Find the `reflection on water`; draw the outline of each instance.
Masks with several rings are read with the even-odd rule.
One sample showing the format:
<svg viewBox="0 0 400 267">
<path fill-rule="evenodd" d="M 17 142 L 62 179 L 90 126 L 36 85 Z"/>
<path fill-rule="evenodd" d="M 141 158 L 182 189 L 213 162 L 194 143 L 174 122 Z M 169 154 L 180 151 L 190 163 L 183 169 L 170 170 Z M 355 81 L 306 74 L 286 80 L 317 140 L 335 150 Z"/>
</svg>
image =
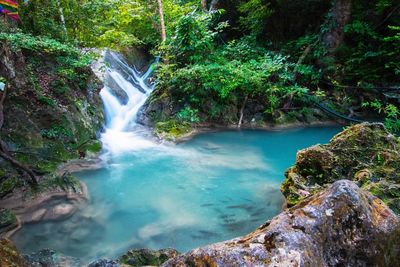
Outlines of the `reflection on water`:
<svg viewBox="0 0 400 267">
<path fill-rule="evenodd" d="M 189 142 L 174 146 L 154 145 L 145 149 L 107 156 L 107 168 L 77 174 L 88 185 L 90 197 L 89 204 L 71 217 L 63 221 L 27 225 L 13 237 L 17 246 L 25 252 L 29 252 L 48 247 L 68 255 L 82 258 L 85 261 L 101 257 L 116 257 L 128 249 L 135 247 L 160 248 L 173 247 L 183 252 L 193 248 L 210 243 L 224 240 L 248 233 L 281 211 L 283 199 L 279 189 L 285 169 L 294 163 L 296 150 L 318 143 L 326 143 L 339 129 L 337 128 L 310 128 L 279 132 L 245 131 L 232 131 L 199 135 Z"/>
</svg>

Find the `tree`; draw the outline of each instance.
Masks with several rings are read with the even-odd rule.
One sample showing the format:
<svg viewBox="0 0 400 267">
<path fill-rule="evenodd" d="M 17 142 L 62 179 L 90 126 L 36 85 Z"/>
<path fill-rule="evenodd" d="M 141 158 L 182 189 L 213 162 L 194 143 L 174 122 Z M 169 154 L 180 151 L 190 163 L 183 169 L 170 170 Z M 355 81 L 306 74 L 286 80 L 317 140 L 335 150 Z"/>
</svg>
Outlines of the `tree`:
<svg viewBox="0 0 400 267">
<path fill-rule="evenodd" d="M 68 40 L 68 35 L 65 19 L 63 9 L 61 5 L 59 0 L 56 1 L 56 2 L 60 15 L 60 19 L 63 29 L 66 39 Z"/>
<path fill-rule="evenodd" d="M 162 42 L 164 43 L 166 40 L 166 34 L 165 25 L 164 16 L 162 0 L 158 0 L 158 7 L 160 19 L 161 31 Z"/>
<path fill-rule="evenodd" d="M 209 12 L 212 12 L 217 10 L 218 9 L 219 1 L 220 0 L 212 0 L 210 4 L 210 7 Z"/>
<path fill-rule="evenodd" d="M 334 0 L 331 8 L 328 13 L 323 29 L 323 35 L 322 39 L 325 46 L 331 55 L 339 46 L 342 42 L 344 38 L 344 29 L 346 25 L 350 20 L 352 12 L 352 0 Z"/>
<path fill-rule="evenodd" d="M 207 12 L 207 3 L 208 5 L 207 0 L 201 0 L 202 11 L 205 12 Z"/>
</svg>

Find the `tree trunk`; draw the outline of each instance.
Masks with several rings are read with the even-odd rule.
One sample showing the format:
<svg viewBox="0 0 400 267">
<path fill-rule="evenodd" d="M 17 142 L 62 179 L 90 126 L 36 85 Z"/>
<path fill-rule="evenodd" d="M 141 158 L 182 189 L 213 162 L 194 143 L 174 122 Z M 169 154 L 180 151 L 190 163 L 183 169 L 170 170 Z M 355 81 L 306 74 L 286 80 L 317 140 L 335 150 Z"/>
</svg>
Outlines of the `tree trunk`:
<svg viewBox="0 0 400 267">
<path fill-rule="evenodd" d="M 201 0 L 202 10 L 203 12 L 207 12 L 207 0 Z"/>
<path fill-rule="evenodd" d="M 244 110 L 248 99 L 248 95 L 247 94 L 242 105 L 240 112 L 240 117 L 237 127 L 240 128 L 241 128 L 242 122 L 243 122 Z"/>
<path fill-rule="evenodd" d="M 209 11 L 210 13 L 215 11 L 218 10 L 219 0 L 212 0 L 211 2 Z"/>
<path fill-rule="evenodd" d="M 333 54 L 334 52 L 339 46 L 342 42 L 344 38 L 344 28 L 351 18 L 352 8 L 352 0 L 334 0 L 332 7 L 329 11 L 328 16 L 325 22 L 325 25 L 329 25 L 329 29 L 323 34 L 322 40 L 329 53 Z"/>
<path fill-rule="evenodd" d="M 67 40 L 68 40 L 68 35 L 66 25 L 65 18 L 62 6 L 61 5 L 59 0 L 56 1 L 58 9 L 60 14 L 60 18 L 64 33 Z"/>
<path fill-rule="evenodd" d="M 163 7 L 162 0 L 158 0 L 158 7 L 160 19 L 161 31 L 162 42 L 164 43 L 166 40 L 166 36 L 165 23 L 164 18 Z"/>
</svg>

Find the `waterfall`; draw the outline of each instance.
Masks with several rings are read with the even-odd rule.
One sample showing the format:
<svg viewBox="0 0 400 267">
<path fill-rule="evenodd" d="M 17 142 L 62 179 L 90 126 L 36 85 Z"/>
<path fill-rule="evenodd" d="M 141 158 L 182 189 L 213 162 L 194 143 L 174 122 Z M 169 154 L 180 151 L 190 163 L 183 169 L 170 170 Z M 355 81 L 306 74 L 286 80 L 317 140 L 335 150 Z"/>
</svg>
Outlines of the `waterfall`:
<svg viewBox="0 0 400 267">
<path fill-rule="evenodd" d="M 139 73 L 134 67 L 129 66 L 120 54 L 112 52 L 106 52 L 104 60 L 108 66 L 105 77 L 105 85 L 100 94 L 104 107 L 106 119 L 105 131 L 102 133 L 101 138 L 105 151 L 113 154 L 117 154 L 123 152 L 141 149 L 156 145 L 145 137 L 145 128 L 136 123 L 138 113 L 146 101 L 153 89 L 154 85 L 150 85 L 148 81 L 153 69 L 153 63 L 144 74 Z"/>
</svg>

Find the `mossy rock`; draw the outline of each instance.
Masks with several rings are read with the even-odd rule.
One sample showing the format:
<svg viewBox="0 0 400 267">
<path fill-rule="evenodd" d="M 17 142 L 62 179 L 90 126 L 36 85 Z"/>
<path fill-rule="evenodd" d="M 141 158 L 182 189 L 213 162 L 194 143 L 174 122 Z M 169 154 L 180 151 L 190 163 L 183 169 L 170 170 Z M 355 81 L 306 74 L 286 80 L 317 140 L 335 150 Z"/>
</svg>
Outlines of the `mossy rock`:
<svg viewBox="0 0 400 267">
<path fill-rule="evenodd" d="M 0 197 L 3 197 L 12 192 L 19 184 L 19 180 L 17 177 L 13 176 L 8 178 L 7 178 L 1 183 L 0 184 Z"/>
<path fill-rule="evenodd" d="M 169 120 L 167 121 L 157 122 L 155 127 L 155 131 L 157 135 L 164 139 L 171 140 L 173 141 L 189 133 L 192 129 L 191 125 L 189 123 L 181 122 L 174 120 Z"/>
<path fill-rule="evenodd" d="M 88 153 L 99 153 L 101 151 L 102 147 L 102 142 L 98 140 L 92 140 L 88 142 L 83 146 L 83 150 L 87 152 Z"/>
<path fill-rule="evenodd" d="M 1 208 L 0 211 L 0 233 L 6 232 L 12 229 L 17 227 L 18 225 L 17 219 L 14 213 L 10 210 Z"/>
<path fill-rule="evenodd" d="M 10 240 L 6 239 L 0 239 L 0 266 L 9 267 L 24 267 L 28 266 L 25 261 L 21 254 L 19 253 L 14 245 Z"/>
<path fill-rule="evenodd" d="M 148 249 L 135 249 L 129 251 L 120 257 L 119 261 L 121 264 L 125 264 L 129 266 L 137 267 L 148 266 L 159 266 L 168 260 L 175 257 L 179 255 L 177 251 L 173 249 L 162 249 L 157 251 Z"/>
<path fill-rule="evenodd" d="M 380 198 L 399 215 L 400 212 L 400 139 L 387 131 L 383 124 L 375 123 L 365 123 L 349 127 L 342 132 L 338 134 L 326 145 L 318 145 L 299 151 L 296 158 L 296 164 L 287 171 L 285 175 L 287 177 L 280 188 L 287 200 L 288 206 L 292 206 L 296 204 L 301 200 L 319 191 L 335 181 L 343 179 L 353 180 L 361 187 L 369 191 L 376 196 Z"/>
<path fill-rule="evenodd" d="M 1 208 L 3 209 L 0 209 L 0 228 L 3 227 L 11 225 L 16 223 L 17 221 L 15 214 L 10 210 Z"/>
<path fill-rule="evenodd" d="M 49 176 L 42 180 L 36 188 L 32 188 L 31 190 L 31 194 L 34 195 L 52 190 L 56 190 L 69 191 L 77 193 L 82 193 L 82 190 L 81 185 L 78 179 L 74 176 L 68 173 L 66 173 L 62 175 L 55 175 Z"/>
</svg>

